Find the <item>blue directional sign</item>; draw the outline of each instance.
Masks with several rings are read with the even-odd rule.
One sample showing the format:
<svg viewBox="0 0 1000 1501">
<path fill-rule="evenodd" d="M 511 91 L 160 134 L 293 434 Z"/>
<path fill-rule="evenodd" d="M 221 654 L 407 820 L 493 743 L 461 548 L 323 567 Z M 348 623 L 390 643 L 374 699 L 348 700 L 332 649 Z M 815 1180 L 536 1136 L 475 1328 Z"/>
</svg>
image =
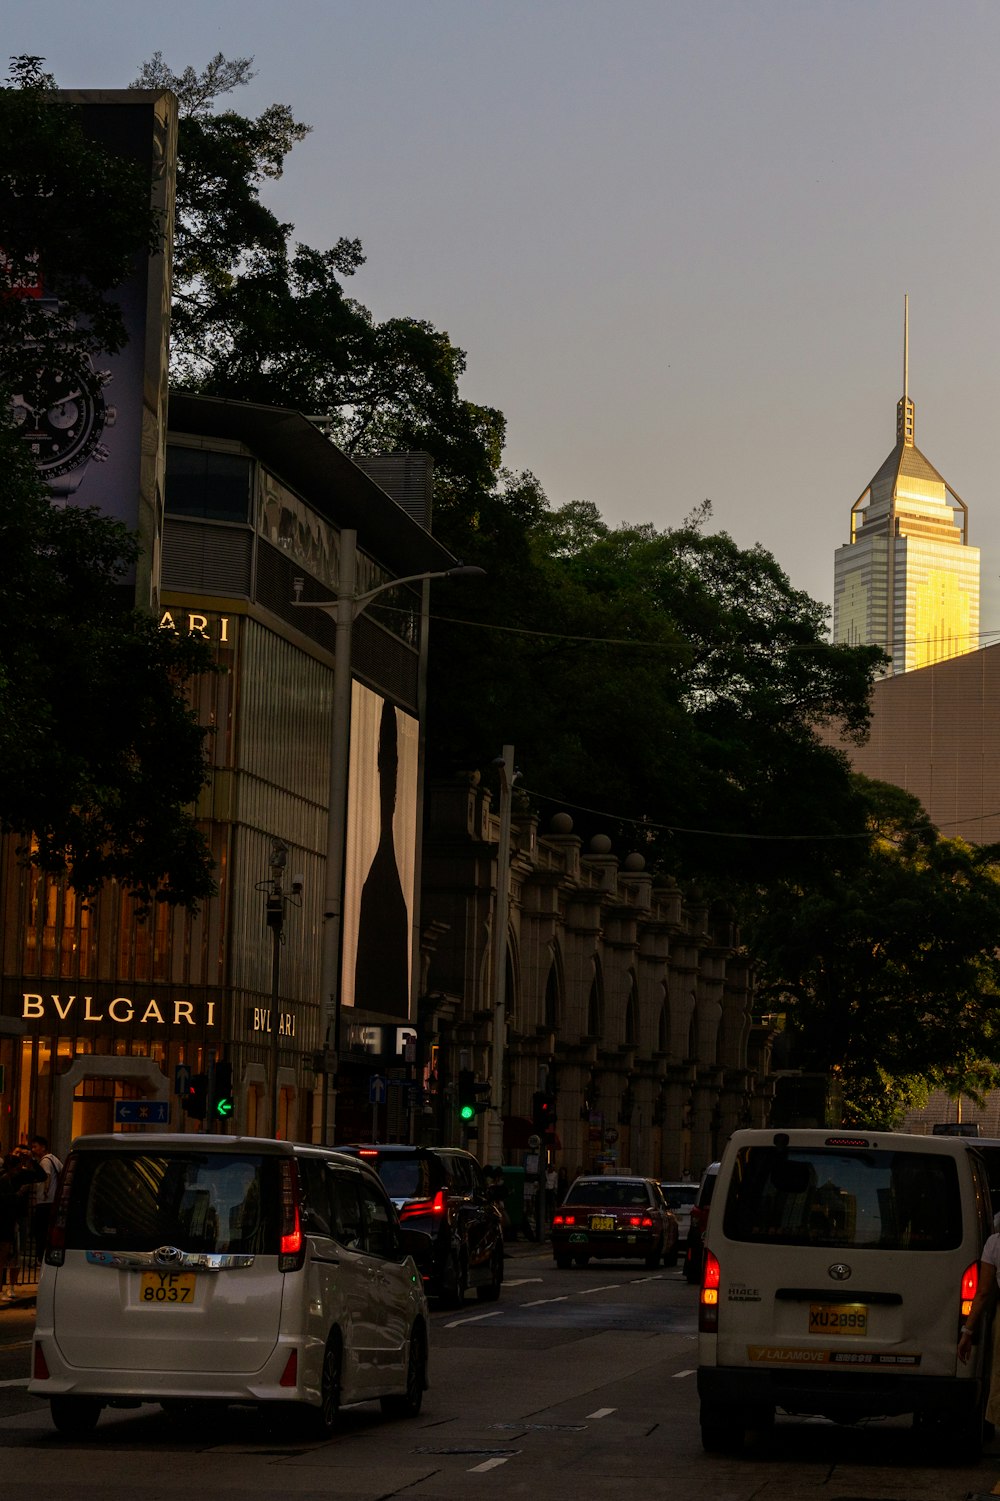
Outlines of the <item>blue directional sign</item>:
<svg viewBox="0 0 1000 1501">
<path fill-rule="evenodd" d="M 114 1121 L 120 1124 L 166 1124 L 169 1120 L 169 1103 L 164 1101 L 124 1100 L 114 1102 Z"/>
<path fill-rule="evenodd" d="M 186 1064 L 179 1064 L 175 1066 L 174 1077 L 174 1093 L 177 1095 L 186 1095 L 190 1082 L 192 1071 L 190 1067 Z"/>
<path fill-rule="evenodd" d="M 373 1073 L 369 1081 L 369 1104 L 384 1104 L 386 1100 L 387 1084 L 385 1077 Z"/>
</svg>

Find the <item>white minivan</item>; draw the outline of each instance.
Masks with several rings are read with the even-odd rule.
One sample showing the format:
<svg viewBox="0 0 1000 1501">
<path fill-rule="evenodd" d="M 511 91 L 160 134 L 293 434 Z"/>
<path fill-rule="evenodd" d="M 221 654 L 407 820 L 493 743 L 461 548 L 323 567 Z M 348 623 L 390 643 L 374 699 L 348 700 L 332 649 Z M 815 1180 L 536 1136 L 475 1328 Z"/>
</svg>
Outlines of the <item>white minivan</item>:
<svg viewBox="0 0 1000 1501">
<path fill-rule="evenodd" d="M 699 1389 L 703 1446 L 710 1451 L 737 1451 L 747 1435 L 771 1425 L 776 1412 L 821 1415 L 838 1422 L 909 1413 L 927 1437 L 944 1436 L 964 1460 L 981 1450 L 987 1374 L 980 1342 L 967 1366 L 956 1359 L 960 1328 L 976 1291 L 980 1251 L 992 1225 L 985 1165 L 966 1140 L 868 1131 L 791 1129 L 734 1132 L 723 1156 L 707 1229 L 699 1308 Z"/>
<path fill-rule="evenodd" d="M 185 1415 L 196 1404 L 264 1404 L 296 1417 L 321 1438 L 333 1432 L 340 1406 L 377 1399 L 396 1416 L 416 1416 L 427 1384 L 429 1316 L 421 1279 L 382 1183 L 362 1162 L 332 1150 L 266 1139 L 219 1136 L 125 1133 L 77 1138 L 66 1161 L 52 1215 L 39 1288 L 29 1392 L 49 1399 L 54 1424 L 77 1437 L 95 1426 L 103 1407 L 154 1402 Z"/>
</svg>

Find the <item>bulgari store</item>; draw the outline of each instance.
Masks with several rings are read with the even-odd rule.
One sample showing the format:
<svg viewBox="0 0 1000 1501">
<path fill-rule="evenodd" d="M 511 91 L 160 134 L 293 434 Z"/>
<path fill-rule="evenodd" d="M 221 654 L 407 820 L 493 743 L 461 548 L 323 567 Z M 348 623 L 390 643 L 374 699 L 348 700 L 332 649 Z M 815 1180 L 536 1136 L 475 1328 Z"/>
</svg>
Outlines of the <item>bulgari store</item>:
<svg viewBox="0 0 1000 1501">
<path fill-rule="evenodd" d="M 318 1140 L 319 1099 L 318 1052 L 324 1043 L 319 981 L 327 843 L 335 627 L 328 612 L 296 609 L 294 599 L 335 600 L 340 529 L 357 532 L 358 594 L 377 592 L 384 607 L 357 614 L 352 635 L 352 698 L 344 892 L 340 1113 L 355 1086 L 368 1112 L 368 1078 L 388 1065 L 381 1039 L 397 1040 L 412 1020 L 418 929 L 421 688 L 427 593 L 392 580 L 448 568 L 454 561 L 426 530 L 429 472 L 422 456 L 396 456 L 390 469 L 363 471 L 299 414 L 176 393 L 171 396 L 160 601 L 163 628 L 197 629 L 210 641 L 220 670 L 196 684 L 196 709 L 212 732 L 213 777 L 197 810 L 215 859 L 216 894 L 196 915 L 158 903 L 146 915 L 112 882 L 89 902 L 31 866 L 13 838 L 3 841 L 0 896 L 0 1151 L 38 1131 L 63 1155 L 76 1134 L 150 1128 L 194 1132 L 205 1127 L 181 1108 L 188 1080 L 225 1062 L 232 1072 L 233 1131 Z M 286 902 L 277 963 L 266 911 L 276 846 L 286 851 Z"/>
</svg>

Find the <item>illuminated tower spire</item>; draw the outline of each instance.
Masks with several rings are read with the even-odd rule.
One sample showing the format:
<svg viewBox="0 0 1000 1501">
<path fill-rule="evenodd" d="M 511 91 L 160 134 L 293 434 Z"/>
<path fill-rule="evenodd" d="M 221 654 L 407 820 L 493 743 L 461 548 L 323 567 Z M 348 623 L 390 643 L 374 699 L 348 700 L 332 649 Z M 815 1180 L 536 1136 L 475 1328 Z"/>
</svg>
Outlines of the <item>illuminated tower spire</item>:
<svg viewBox="0 0 1000 1501">
<path fill-rule="evenodd" d="M 880 645 L 890 656 L 889 675 L 927 665 L 977 648 L 979 627 L 979 550 L 969 546 L 967 506 L 915 445 L 914 405 L 909 395 L 909 308 L 904 296 L 903 393 L 897 405 L 895 447 L 852 507 L 850 542 L 837 550 L 835 558 L 834 639 L 855 644 Z"/>
</svg>

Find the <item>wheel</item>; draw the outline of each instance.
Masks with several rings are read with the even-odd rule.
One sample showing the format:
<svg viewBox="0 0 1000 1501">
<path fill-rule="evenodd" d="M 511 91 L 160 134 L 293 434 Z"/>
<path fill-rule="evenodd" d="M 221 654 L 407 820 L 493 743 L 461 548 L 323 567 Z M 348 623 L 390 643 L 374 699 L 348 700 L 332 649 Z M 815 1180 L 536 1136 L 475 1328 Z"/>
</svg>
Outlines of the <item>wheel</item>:
<svg viewBox="0 0 1000 1501">
<path fill-rule="evenodd" d="M 744 1443 L 745 1427 L 743 1415 L 737 1411 L 702 1401 L 700 1412 L 700 1421 L 702 1445 L 705 1452 L 735 1454 L 741 1451 Z"/>
<path fill-rule="evenodd" d="M 575 1254 L 573 1258 L 576 1266 L 580 1268 L 584 1268 L 588 1266 L 590 1258 L 588 1253 L 582 1252 Z"/>
<path fill-rule="evenodd" d="M 50 1408 L 53 1424 L 60 1433 L 68 1437 L 80 1438 L 90 1435 L 97 1425 L 103 1405 L 98 1398 L 61 1395 L 50 1398 Z"/>
<path fill-rule="evenodd" d="M 572 1259 L 571 1255 L 557 1254 L 554 1257 L 555 1264 L 558 1269 L 563 1270 L 569 1269 L 572 1263 Z"/>
<path fill-rule="evenodd" d="M 662 1243 L 652 1252 L 644 1258 L 644 1264 L 647 1269 L 651 1270 L 656 1269 L 659 1265 L 663 1255 L 663 1248 Z"/>
<path fill-rule="evenodd" d="M 490 1282 L 477 1288 L 477 1301 L 496 1301 L 500 1297 L 504 1274 L 504 1260 L 502 1248 L 497 1246 L 491 1259 L 491 1278 Z"/>
<path fill-rule="evenodd" d="M 319 1439 L 329 1439 L 334 1433 L 338 1425 L 341 1401 L 342 1363 L 342 1351 L 339 1333 L 335 1331 L 330 1335 L 324 1353 L 320 1385 L 321 1397 L 319 1406 L 308 1405 L 304 1407 L 302 1414 L 307 1435 Z"/>
<path fill-rule="evenodd" d="M 386 1415 L 398 1418 L 414 1418 L 419 1415 L 427 1382 L 427 1350 L 426 1337 L 422 1326 L 415 1326 L 411 1331 L 406 1376 L 406 1387 L 404 1393 L 385 1396 L 380 1399 L 381 1409 Z"/>
<path fill-rule="evenodd" d="M 468 1285 L 468 1271 L 467 1264 L 461 1253 L 455 1252 L 449 1263 L 447 1280 L 441 1291 L 440 1301 L 444 1308 L 460 1308 L 464 1303 Z"/>
</svg>

